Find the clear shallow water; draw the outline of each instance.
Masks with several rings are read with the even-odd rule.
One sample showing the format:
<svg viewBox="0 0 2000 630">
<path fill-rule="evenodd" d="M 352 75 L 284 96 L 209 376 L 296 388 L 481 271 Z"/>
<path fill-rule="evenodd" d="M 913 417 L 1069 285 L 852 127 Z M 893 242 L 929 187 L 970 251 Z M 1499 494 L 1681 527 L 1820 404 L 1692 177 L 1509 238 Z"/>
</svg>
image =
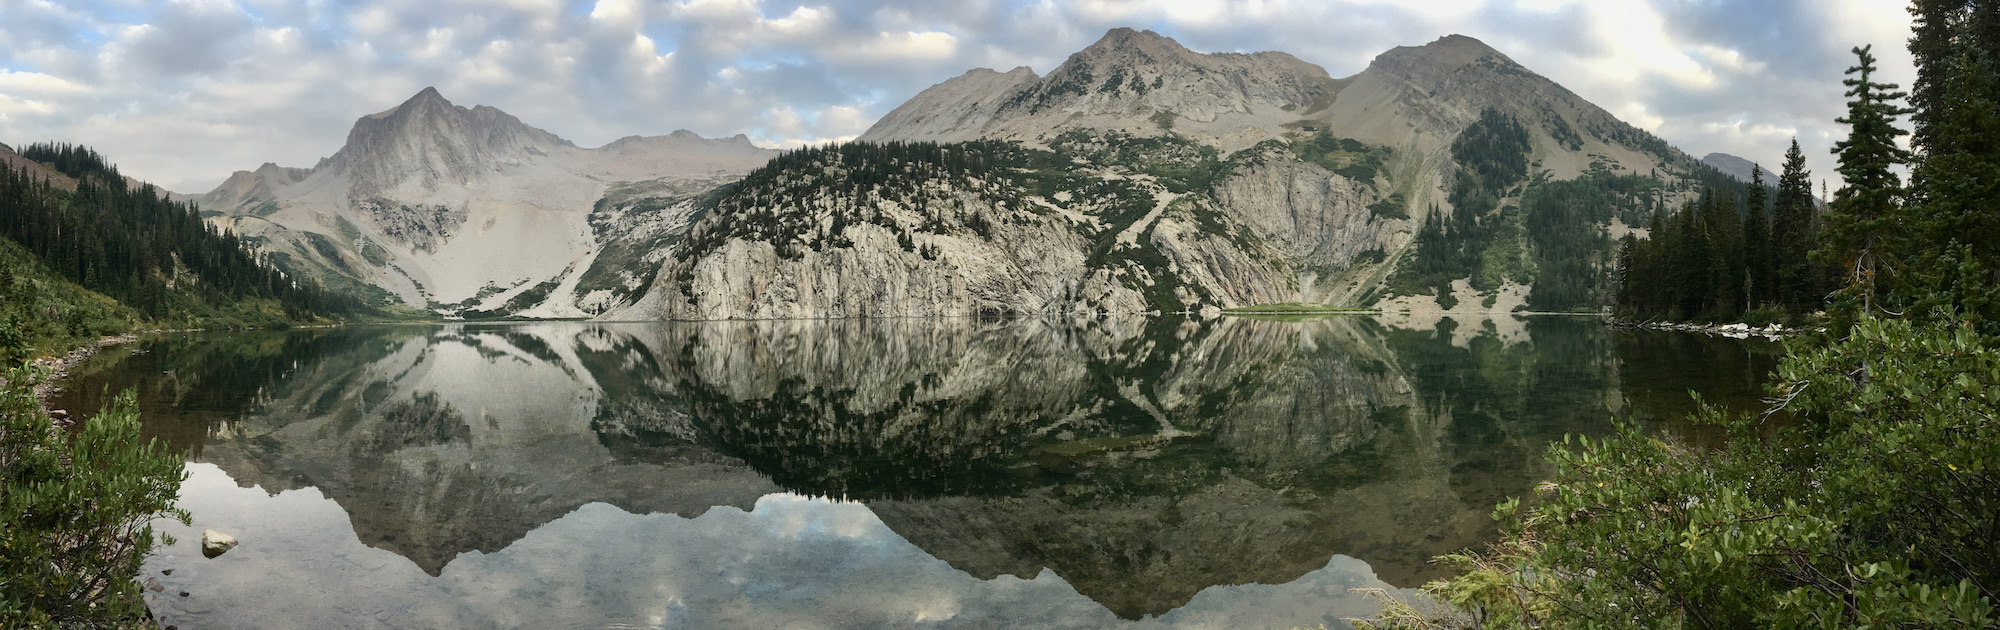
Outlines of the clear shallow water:
<svg viewBox="0 0 2000 630">
<path fill-rule="evenodd" d="M 169 588 L 148 598 L 163 622 L 184 627 L 1313 627 L 1374 610 L 1352 587 L 1411 588 L 1442 574 L 1426 559 L 1492 538 L 1491 505 L 1546 478 L 1545 445 L 1567 433 L 1606 434 L 1614 414 L 1700 437 L 1668 420 L 1689 410 L 1686 391 L 1745 408 L 1775 357 L 1771 344 L 1604 330 L 1594 319 L 1547 318 L 1402 330 L 1351 317 L 1293 322 L 1141 320 L 1062 324 L 957 320 L 623 324 L 376 326 L 307 331 L 163 336 L 101 354 L 73 380 L 61 406 L 94 410 L 107 390 L 138 387 L 146 431 L 190 455 L 182 502 L 195 519 L 147 569 Z M 211 528 L 237 535 L 243 546 L 213 560 L 199 556 L 199 532 Z"/>
</svg>

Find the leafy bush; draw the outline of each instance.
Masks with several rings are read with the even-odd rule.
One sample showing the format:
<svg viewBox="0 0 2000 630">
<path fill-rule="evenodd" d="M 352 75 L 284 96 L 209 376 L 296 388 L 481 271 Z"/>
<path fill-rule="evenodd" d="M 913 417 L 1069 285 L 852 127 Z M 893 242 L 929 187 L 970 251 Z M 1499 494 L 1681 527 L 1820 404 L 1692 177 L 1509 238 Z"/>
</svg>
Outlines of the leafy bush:
<svg viewBox="0 0 2000 630">
<path fill-rule="evenodd" d="M 1470 571 L 1429 589 L 1489 627 L 1594 628 L 1687 627 L 1882 628 L 1992 627 L 2000 575 L 2000 414 L 2000 351 L 1987 347 L 1969 326 L 1873 318 L 1860 320 L 1847 339 L 1819 349 L 1794 348 L 1778 369 L 1775 411 L 1788 412 L 1789 424 L 1774 432 L 1768 424 L 1785 413 L 1735 419 L 1709 408 L 1699 418 L 1729 429 L 1729 446 L 1713 451 L 1676 446 L 1627 426 L 1611 439 L 1566 441 L 1549 452 L 1558 472 L 1531 507 L 1512 500 L 1495 511 L 1505 535 L 1488 553 L 1447 556 Z"/>
<path fill-rule="evenodd" d="M 186 524 L 189 515 L 173 506 L 184 476 L 181 458 L 155 443 L 141 441 L 133 393 L 128 391 L 76 433 L 56 430 L 32 393 L 32 384 L 42 377 L 24 366 L 8 370 L 4 387 L 0 387 L 0 627 L 103 626 L 138 627 L 148 619 L 140 587 L 134 580 L 143 560 L 164 536 L 156 536 L 150 524 L 156 518 L 172 518 Z"/>
</svg>

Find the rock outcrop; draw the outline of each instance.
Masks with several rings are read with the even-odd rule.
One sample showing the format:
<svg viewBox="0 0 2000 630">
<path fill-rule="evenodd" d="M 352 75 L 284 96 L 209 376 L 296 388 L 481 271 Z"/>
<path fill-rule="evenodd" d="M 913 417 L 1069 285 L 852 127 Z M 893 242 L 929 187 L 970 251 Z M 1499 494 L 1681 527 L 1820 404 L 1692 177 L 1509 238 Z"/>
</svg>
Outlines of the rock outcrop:
<svg viewBox="0 0 2000 630">
<path fill-rule="evenodd" d="M 203 531 L 201 542 L 202 551 L 204 556 L 211 559 L 219 556 L 237 547 L 239 542 L 235 537 L 211 529 Z"/>
<path fill-rule="evenodd" d="M 673 245 L 653 280 L 633 303 L 605 314 L 610 319 L 743 319 L 1170 312 L 1311 299 L 1327 292 L 1334 280 L 1370 266 L 1363 255 L 1396 245 L 1408 222 L 1380 217 L 1367 208 L 1380 194 L 1273 145 L 1261 144 L 1221 160 L 1209 147 L 1178 138 L 1154 139 L 1070 132 L 1053 141 L 1051 151 L 992 141 L 939 148 L 922 145 L 857 146 L 792 153 L 684 214 L 699 217 Z M 964 164 L 1019 164 L 983 171 Z"/>
</svg>

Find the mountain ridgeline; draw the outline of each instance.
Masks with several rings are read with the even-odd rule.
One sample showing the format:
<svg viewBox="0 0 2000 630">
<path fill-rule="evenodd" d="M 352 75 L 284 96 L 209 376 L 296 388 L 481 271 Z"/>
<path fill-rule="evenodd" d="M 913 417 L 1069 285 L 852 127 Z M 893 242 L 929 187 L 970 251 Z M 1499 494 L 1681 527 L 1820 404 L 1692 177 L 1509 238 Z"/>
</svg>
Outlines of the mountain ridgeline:
<svg viewBox="0 0 2000 630">
<path fill-rule="evenodd" d="M 449 316 L 701 319 L 1190 311 L 1292 302 L 1393 308 L 1599 310 L 1615 300 L 1615 240 L 1638 231 L 1655 210 L 1693 200 L 1701 190 L 1742 185 L 1467 36 L 1389 50 L 1358 74 L 1342 79 L 1285 53 L 1197 53 L 1150 31 L 1115 29 L 1050 72 L 975 70 L 927 89 L 885 116 L 853 143 L 783 153 L 684 132 L 584 149 L 491 107 L 459 108 L 429 88 L 399 106 L 358 120 L 344 148 L 311 169 L 271 166 L 240 172 L 199 200 L 210 222 L 235 232 L 285 272 L 364 295 L 376 306 L 402 304 Z"/>
</svg>

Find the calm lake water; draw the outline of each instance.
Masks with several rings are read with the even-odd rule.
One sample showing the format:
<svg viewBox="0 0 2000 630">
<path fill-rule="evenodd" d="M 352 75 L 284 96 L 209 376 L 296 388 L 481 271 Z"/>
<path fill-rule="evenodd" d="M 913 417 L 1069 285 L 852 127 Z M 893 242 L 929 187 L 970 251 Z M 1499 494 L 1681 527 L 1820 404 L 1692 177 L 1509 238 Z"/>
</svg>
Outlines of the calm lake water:
<svg viewBox="0 0 2000 630">
<path fill-rule="evenodd" d="M 402 628 L 1337 627 L 1376 608 L 1353 588 L 1409 589 L 1444 574 L 1428 558 L 1492 540 L 1491 506 L 1547 478 L 1544 449 L 1567 434 L 1608 434 L 1615 416 L 1700 441 L 1702 433 L 1675 420 L 1693 407 L 1686 392 L 1747 409 L 1781 349 L 1768 342 L 1604 329 L 1595 318 L 1545 317 L 1396 329 L 1364 316 L 1292 321 L 1158 319 L 1081 322 L 934 320 L 697 323 L 360 326 L 328 330 L 163 335 L 102 353 L 76 374 L 59 406 L 96 410 L 108 391 L 137 387 L 146 432 L 187 453 L 189 477 L 181 493 L 194 525 L 162 527 L 180 539 L 145 565 L 167 590 L 147 597 L 162 622 L 185 628 Z M 242 546 L 212 560 L 199 553 L 204 528 L 234 534 Z"/>
</svg>

